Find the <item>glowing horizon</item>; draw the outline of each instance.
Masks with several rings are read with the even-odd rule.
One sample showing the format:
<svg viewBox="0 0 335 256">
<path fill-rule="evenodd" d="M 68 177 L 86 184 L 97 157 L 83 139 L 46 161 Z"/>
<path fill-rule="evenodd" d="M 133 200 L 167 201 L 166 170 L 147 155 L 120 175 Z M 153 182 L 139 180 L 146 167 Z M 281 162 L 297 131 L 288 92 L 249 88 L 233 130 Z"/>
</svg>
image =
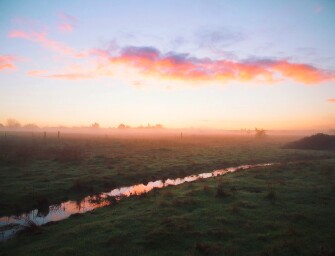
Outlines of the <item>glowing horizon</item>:
<svg viewBox="0 0 335 256">
<path fill-rule="evenodd" d="M 97 122 L 103 127 L 116 127 L 120 122 L 132 126 L 161 124 L 168 128 L 196 127 L 218 129 L 235 129 L 260 127 L 266 129 L 330 129 L 335 127 L 335 55 L 332 50 L 335 43 L 335 29 L 332 25 L 335 19 L 335 5 L 330 1 L 286 1 L 272 4 L 259 0 L 252 3 L 234 3 L 222 1 L 200 1 L 177 1 L 147 2 L 87 1 L 52 3 L 41 5 L 37 2 L 12 1 L 2 1 L 0 7 L 4 12 L 0 29 L 1 44 L 0 49 L 0 123 L 5 124 L 8 118 L 15 118 L 24 124 L 35 123 L 40 126 L 85 126 Z"/>
</svg>

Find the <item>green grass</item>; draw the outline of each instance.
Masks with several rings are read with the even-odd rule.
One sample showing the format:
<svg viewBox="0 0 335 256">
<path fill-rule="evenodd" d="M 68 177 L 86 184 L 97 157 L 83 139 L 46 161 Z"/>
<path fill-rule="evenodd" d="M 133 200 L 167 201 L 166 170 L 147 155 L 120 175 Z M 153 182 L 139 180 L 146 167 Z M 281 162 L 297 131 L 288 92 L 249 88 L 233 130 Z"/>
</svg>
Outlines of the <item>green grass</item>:
<svg viewBox="0 0 335 256">
<path fill-rule="evenodd" d="M 281 149 L 281 145 L 296 138 L 271 137 L 265 140 L 257 140 L 252 137 L 216 136 L 186 136 L 181 140 L 177 137 L 153 137 L 109 138 L 93 136 L 64 135 L 61 139 L 36 137 L 32 138 L 27 135 L 9 135 L 5 138 L 0 138 L 0 215 L 17 213 L 52 203 L 57 203 L 70 199 L 74 200 L 82 198 L 87 195 L 108 191 L 116 187 L 135 184 L 160 179 L 182 177 L 187 175 L 210 171 L 214 169 L 247 164 L 270 162 L 285 162 L 297 160 L 309 160 L 334 157 L 330 152 Z"/>
<path fill-rule="evenodd" d="M 166 255 L 328 255 L 335 250 L 334 244 L 335 226 L 335 160 L 316 160 L 290 164 L 284 164 L 228 174 L 223 176 L 153 191 L 145 196 L 128 198 L 122 201 L 116 206 L 97 209 L 90 213 L 73 217 L 53 225 L 44 226 L 36 233 L 26 232 L 7 242 L 0 245 L 1 255 Z"/>
</svg>

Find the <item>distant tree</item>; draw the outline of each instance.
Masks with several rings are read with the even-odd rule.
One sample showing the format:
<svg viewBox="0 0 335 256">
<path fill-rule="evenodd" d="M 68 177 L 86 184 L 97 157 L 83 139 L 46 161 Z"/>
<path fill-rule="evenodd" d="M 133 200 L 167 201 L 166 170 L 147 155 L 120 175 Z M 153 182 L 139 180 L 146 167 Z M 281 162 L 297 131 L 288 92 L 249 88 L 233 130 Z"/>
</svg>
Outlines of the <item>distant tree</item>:
<svg viewBox="0 0 335 256">
<path fill-rule="evenodd" d="M 131 126 L 123 124 L 120 124 L 118 127 L 118 129 L 128 129 L 133 128 Z"/>
<path fill-rule="evenodd" d="M 266 131 L 263 129 L 259 129 L 255 128 L 255 137 L 258 138 L 264 138 L 266 135 Z"/>
<path fill-rule="evenodd" d="M 96 129 L 100 128 L 100 127 L 99 123 L 96 122 L 91 125 L 92 128 Z"/>
<path fill-rule="evenodd" d="M 160 124 L 156 124 L 154 128 L 158 129 L 162 129 L 163 127 L 164 126 Z"/>
<path fill-rule="evenodd" d="M 1 122 L 0 124 L 0 128 L 3 128 L 4 126 Z"/>
<path fill-rule="evenodd" d="M 119 124 L 118 129 L 125 129 L 126 127 L 127 126 L 123 124 Z"/>
<path fill-rule="evenodd" d="M 39 128 L 36 124 L 32 123 L 30 123 L 23 126 L 25 128 L 32 129 Z"/>
<path fill-rule="evenodd" d="M 15 119 L 11 118 L 7 119 L 7 127 L 10 128 L 17 128 L 21 127 L 21 126 L 20 122 Z"/>
</svg>

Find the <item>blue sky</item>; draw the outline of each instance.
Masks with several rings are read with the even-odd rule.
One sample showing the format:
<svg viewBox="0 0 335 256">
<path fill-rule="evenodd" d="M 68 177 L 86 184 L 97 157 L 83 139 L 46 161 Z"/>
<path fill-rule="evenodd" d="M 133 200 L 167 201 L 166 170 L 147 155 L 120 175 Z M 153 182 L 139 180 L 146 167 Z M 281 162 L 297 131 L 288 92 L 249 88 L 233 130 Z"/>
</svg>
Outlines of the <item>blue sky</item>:
<svg viewBox="0 0 335 256">
<path fill-rule="evenodd" d="M 203 127 L 225 129 L 233 129 L 261 127 L 268 129 L 294 129 L 333 128 L 335 124 L 335 50 L 335 3 L 331 1 L 128 1 L 14 1 L 0 0 L 0 33 L 0 123 L 6 123 L 6 118 L 15 118 L 24 123 L 35 123 L 39 125 L 88 125 L 96 121 L 106 127 L 126 123 L 133 126 L 160 123 L 168 127 Z"/>
</svg>

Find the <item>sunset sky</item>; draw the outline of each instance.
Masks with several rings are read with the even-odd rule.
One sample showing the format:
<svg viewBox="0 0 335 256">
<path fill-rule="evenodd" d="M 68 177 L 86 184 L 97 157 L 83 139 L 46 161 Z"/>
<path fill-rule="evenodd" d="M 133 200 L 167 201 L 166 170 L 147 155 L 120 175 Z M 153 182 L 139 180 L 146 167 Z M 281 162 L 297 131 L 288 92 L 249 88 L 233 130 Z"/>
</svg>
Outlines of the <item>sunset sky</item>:
<svg viewBox="0 0 335 256">
<path fill-rule="evenodd" d="M 335 1 L 289 0 L 276 1 L 258 0 L 225 1 L 221 0 L 119 1 L 66 1 L 0 0 L 0 123 L 5 124 L 8 118 L 14 118 L 23 123 L 35 123 L 41 126 L 74 126 L 89 125 L 97 121 L 102 127 L 114 127 L 121 123 L 135 126 L 160 123 L 169 128 L 196 127 L 222 129 L 235 129 L 260 127 L 266 129 L 326 129 L 335 127 Z"/>
</svg>

